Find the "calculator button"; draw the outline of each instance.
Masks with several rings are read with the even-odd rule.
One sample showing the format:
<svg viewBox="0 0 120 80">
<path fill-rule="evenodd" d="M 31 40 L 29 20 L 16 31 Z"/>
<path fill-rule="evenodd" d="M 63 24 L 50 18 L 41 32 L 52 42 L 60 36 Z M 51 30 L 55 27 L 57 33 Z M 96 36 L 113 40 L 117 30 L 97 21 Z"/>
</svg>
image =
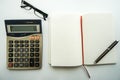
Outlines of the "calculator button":
<svg viewBox="0 0 120 80">
<path fill-rule="evenodd" d="M 28 62 L 30 60 L 27 58 L 25 58 L 25 62 Z"/>
<path fill-rule="evenodd" d="M 30 63 L 30 67 L 34 67 L 34 63 Z"/>
<path fill-rule="evenodd" d="M 19 65 L 20 67 L 24 67 L 24 63 L 20 63 Z"/>
<path fill-rule="evenodd" d="M 16 44 L 13 46 L 18 47 L 19 47 L 19 44 Z"/>
<path fill-rule="evenodd" d="M 30 48 L 30 52 L 34 52 L 34 48 Z"/>
<path fill-rule="evenodd" d="M 35 48 L 35 52 L 39 52 L 39 48 Z"/>
<path fill-rule="evenodd" d="M 9 52 L 13 52 L 13 48 L 9 48 Z"/>
<path fill-rule="evenodd" d="M 14 63 L 14 67 L 19 67 L 19 63 Z"/>
<path fill-rule="evenodd" d="M 34 58 L 30 58 L 30 67 L 34 67 Z"/>
<path fill-rule="evenodd" d="M 30 47 L 34 47 L 34 44 L 30 44 Z"/>
<path fill-rule="evenodd" d="M 39 53 L 35 53 L 35 57 L 39 57 Z"/>
<path fill-rule="evenodd" d="M 25 52 L 29 52 L 29 48 L 25 48 Z"/>
<path fill-rule="evenodd" d="M 20 43 L 24 43 L 24 41 L 22 40 L 20 40 Z"/>
<path fill-rule="evenodd" d="M 39 62 L 39 58 L 35 58 L 35 62 Z"/>
<path fill-rule="evenodd" d="M 19 62 L 19 58 L 15 58 L 14 60 L 15 62 Z"/>
<path fill-rule="evenodd" d="M 19 48 L 15 48 L 15 52 L 19 52 Z"/>
<path fill-rule="evenodd" d="M 34 67 L 34 63 L 30 63 L 30 67 Z"/>
<path fill-rule="evenodd" d="M 40 38 L 40 36 L 36 36 L 36 40 L 39 40 Z"/>
<path fill-rule="evenodd" d="M 34 41 L 37 43 L 39 43 L 39 40 Z"/>
<path fill-rule="evenodd" d="M 25 44 L 25 47 L 29 47 L 29 44 Z"/>
<path fill-rule="evenodd" d="M 24 65 L 25 67 L 29 67 L 29 63 L 25 63 Z"/>
<path fill-rule="evenodd" d="M 35 63 L 35 67 L 39 67 L 39 63 Z"/>
<path fill-rule="evenodd" d="M 17 40 L 15 40 L 14 43 L 19 43 L 19 41 Z"/>
<path fill-rule="evenodd" d="M 12 45 L 10 42 L 9 47 L 13 47 L 13 43 Z"/>
<path fill-rule="evenodd" d="M 34 63 L 34 58 L 30 58 L 30 63 Z"/>
<path fill-rule="evenodd" d="M 30 40 L 30 43 L 34 43 L 34 40 Z"/>
<path fill-rule="evenodd" d="M 13 43 L 13 40 L 9 40 L 9 43 Z"/>
<path fill-rule="evenodd" d="M 39 44 L 35 44 L 35 47 L 39 47 Z"/>
<path fill-rule="evenodd" d="M 34 67 L 34 58 L 30 58 L 30 67 Z"/>
<path fill-rule="evenodd" d="M 15 53 L 14 55 L 15 57 L 19 57 L 19 53 Z"/>
<path fill-rule="evenodd" d="M 20 53 L 20 57 L 24 57 L 24 53 Z"/>
<path fill-rule="evenodd" d="M 9 58 L 8 61 L 9 62 L 13 62 L 13 58 Z"/>
<path fill-rule="evenodd" d="M 30 57 L 34 57 L 34 53 L 30 53 Z"/>
<path fill-rule="evenodd" d="M 25 40 L 25 43 L 29 43 L 29 40 Z"/>
<path fill-rule="evenodd" d="M 27 57 L 30 55 L 27 53 L 25 53 L 24 56 Z"/>
<path fill-rule="evenodd" d="M 20 53 L 19 55 L 20 57 L 24 57 L 24 53 Z"/>
<path fill-rule="evenodd" d="M 13 57 L 13 53 L 9 53 L 9 57 Z"/>
<path fill-rule="evenodd" d="M 8 66 L 9 67 L 13 67 L 13 63 L 9 63 Z"/>
<path fill-rule="evenodd" d="M 36 38 L 34 36 L 30 36 L 30 40 L 34 40 Z"/>
<path fill-rule="evenodd" d="M 20 44 L 20 47 L 24 47 L 24 44 Z"/>
<path fill-rule="evenodd" d="M 24 52 L 24 48 L 20 48 L 20 52 Z"/>
<path fill-rule="evenodd" d="M 20 58 L 19 61 L 22 62 L 24 61 L 24 58 Z"/>
</svg>

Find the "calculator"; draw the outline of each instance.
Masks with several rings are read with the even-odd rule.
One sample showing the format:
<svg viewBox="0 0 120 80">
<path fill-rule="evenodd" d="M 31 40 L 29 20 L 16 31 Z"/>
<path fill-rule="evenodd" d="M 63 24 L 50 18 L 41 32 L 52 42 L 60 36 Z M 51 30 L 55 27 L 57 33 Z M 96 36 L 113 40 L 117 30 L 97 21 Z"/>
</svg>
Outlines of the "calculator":
<svg viewBox="0 0 120 80">
<path fill-rule="evenodd" d="M 7 48 L 6 46 L 7 60 L 7 68 L 10 69 L 29 69 L 27 70 L 36 69 L 40 69 L 42 65 L 42 46 L 43 48 L 42 39 L 43 39 L 42 36 L 42 27 L 41 20 L 36 20 L 36 19 L 34 20 L 5 20 L 6 33 L 7 35 L 6 44 Z"/>
</svg>

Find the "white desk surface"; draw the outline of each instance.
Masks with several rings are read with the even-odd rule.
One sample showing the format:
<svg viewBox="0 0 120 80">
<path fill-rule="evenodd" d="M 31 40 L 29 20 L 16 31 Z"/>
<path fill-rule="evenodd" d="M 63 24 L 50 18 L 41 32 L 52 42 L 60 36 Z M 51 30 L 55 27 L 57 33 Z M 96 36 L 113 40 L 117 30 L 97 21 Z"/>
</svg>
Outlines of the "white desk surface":
<svg viewBox="0 0 120 80">
<path fill-rule="evenodd" d="M 42 69 L 38 70 L 20 70 L 22 71 L 14 70 L 8 70 L 6 67 L 6 35 L 4 21 L 6 19 L 40 19 L 34 15 L 32 9 L 31 11 L 27 11 L 23 9 L 20 8 L 20 6 L 21 0 L 0 0 L 0 80 L 88 80 L 88 78 L 82 67 L 72 68 L 55 68 L 51 67 L 48 63 L 48 21 L 43 21 L 43 64 Z M 59 11 L 78 12 L 82 13 L 91 12 L 112 12 L 114 17 L 116 33 L 116 39 L 120 40 L 120 0 L 25 0 L 27 1 L 38 8 L 48 13 L 48 14 L 55 11 Z M 117 63 L 116 65 L 112 65 L 96 66 L 87 67 L 91 75 L 91 80 L 120 80 L 120 43 L 119 43 L 116 48 L 117 52 Z"/>
</svg>

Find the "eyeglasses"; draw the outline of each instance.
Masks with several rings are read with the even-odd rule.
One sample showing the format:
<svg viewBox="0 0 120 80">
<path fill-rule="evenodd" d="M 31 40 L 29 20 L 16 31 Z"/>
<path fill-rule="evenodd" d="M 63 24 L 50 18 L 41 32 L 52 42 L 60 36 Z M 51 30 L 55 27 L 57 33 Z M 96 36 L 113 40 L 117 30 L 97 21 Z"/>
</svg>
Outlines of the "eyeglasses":
<svg viewBox="0 0 120 80">
<path fill-rule="evenodd" d="M 34 10 L 34 14 L 39 17 L 45 20 L 46 20 L 46 19 L 48 16 L 49 15 L 44 12 L 38 9 L 27 2 L 23 0 L 21 2 L 21 8 L 24 8 L 25 10 L 29 10 L 33 9 Z M 38 13 L 39 13 L 39 14 L 38 15 Z M 41 15 L 42 15 L 42 16 L 41 17 Z"/>
</svg>

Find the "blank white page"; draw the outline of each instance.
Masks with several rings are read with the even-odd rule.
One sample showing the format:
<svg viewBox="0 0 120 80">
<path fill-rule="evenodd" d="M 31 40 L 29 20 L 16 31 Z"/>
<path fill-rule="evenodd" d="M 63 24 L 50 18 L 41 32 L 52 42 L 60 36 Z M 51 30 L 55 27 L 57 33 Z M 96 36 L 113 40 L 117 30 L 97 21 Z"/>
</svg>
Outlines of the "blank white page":
<svg viewBox="0 0 120 80">
<path fill-rule="evenodd" d="M 108 13 L 91 13 L 83 15 L 83 28 L 84 44 L 84 58 L 85 64 L 93 64 L 95 60 L 109 45 L 115 41 L 114 28 L 113 23 L 112 14 Z M 104 64 L 111 63 L 115 63 L 115 49 L 116 45 L 111 51 L 98 62 L 98 64 Z"/>
<path fill-rule="evenodd" d="M 50 16 L 50 24 L 49 28 L 50 34 L 49 38 L 50 40 L 49 39 L 50 57 L 48 58 L 52 58 L 50 60 L 51 66 L 78 66 L 82 64 L 82 57 L 81 53 L 82 55 L 81 42 L 80 21 L 80 17 L 79 15 L 71 14 L 54 14 Z"/>
</svg>

